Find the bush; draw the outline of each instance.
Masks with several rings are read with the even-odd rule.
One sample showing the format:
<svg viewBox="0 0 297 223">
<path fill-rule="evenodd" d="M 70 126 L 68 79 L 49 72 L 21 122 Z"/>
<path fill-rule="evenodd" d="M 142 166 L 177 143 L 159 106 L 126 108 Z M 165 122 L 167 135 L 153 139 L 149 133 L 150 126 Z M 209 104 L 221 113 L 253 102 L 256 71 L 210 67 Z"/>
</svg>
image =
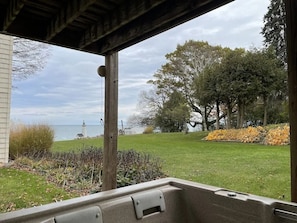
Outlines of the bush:
<svg viewBox="0 0 297 223">
<path fill-rule="evenodd" d="M 265 139 L 264 143 L 268 145 L 288 145 L 290 142 L 290 129 L 288 125 L 284 125 L 286 126 L 278 127 L 273 129 L 269 129 L 269 130 Z"/>
<path fill-rule="evenodd" d="M 211 132 L 207 135 L 205 139 L 211 141 L 234 141 L 246 143 L 260 143 L 268 145 L 288 145 L 290 142 L 290 137 L 289 128 L 288 124 L 283 126 L 272 126 L 265 128 L 260 126 L 256 127 L 250 127 L 242 129 L 232 129 L 216 130 Z"/>
<path fill-rule="evenodd" d="M 237 140 L 237 130 L 235 129 L 228 129 L 230 130 L 222 129 L 218 129 L 220 130 L 215 130 L 211 132 L 207 135 L 205 139 L 211 141 L 221 141 L 219 140 L 226 141 L 233 141 Z"/>
<path fill-rule="evenodd" d="M 127 151 L 118 151 L 118 156 L 117 179 L 117 186 L 120 187 L 148 181 L 153 180 L 160 178 L 165 177 L 165 175 L 161 169 L 161 161 L 157 158 L 145 153 L 139 153 L 133 150 Z"/>
<path fill-rule="evenodd" d="M 101 148 L 89 147 L 78 153 L 73 152 L 53 153 L 37 153 L 27 154 L 26 157 L 20 157 L 14 161 L 14 166 L 18 168 L 36 172 L 46 177 L 50 181 L 67 190 L 75 191 L 83 195 L 96 192 L 101 191 L 103 162 L 103 151 Z M 166 176 L 161 170 L 161 162 L 158 158 L 145 154 L 139 153 L 133 150 L 127 151 L 118 151 L 117 178 L 117 187 L 121 187 L 148 181 L 164 177 Z"/>
<path fill-rule="evenodd" d="M 16 124 L 11 126 L 9 141 L 9 155 L 11 159 L 14 159 L 21 155 L 24 155 L 28 153 L 37 153 L 44 152 L 48 152 L 53 143 L 54 139 L 54 130 L 50 126 L 43 124 L 26 125 L 20 124 Z"/>
<path fill-rule="evenodd" d="M 227 141 L 236 141 L 246 143 L 258 143 L 262 142 L 265 137 L 266 133 L 266 130 L 262 127 L 258 126 L 260 127 L 250 127 L 242 129 L 231 129 L 217 130 L 210 132 L 206 138 L 206 140 L 215 140 L 220 141 L 218 140 Z"/>
<path fill-rule="evenodd" d="M 249 126 L 248 128 L 240 129 L 238 131 L 238 138 L 240 142 L 247 143 L 262 143 L 266 135 L 266 130 L 262 127 L 261 126 L 255 127 L 251 127 Z"/>
<path fill-rule="evenodd" d="M 148 126 L 144 129 L 143 134 L 152 134 L 154 129 L 153 126 Z"/>
</svg>

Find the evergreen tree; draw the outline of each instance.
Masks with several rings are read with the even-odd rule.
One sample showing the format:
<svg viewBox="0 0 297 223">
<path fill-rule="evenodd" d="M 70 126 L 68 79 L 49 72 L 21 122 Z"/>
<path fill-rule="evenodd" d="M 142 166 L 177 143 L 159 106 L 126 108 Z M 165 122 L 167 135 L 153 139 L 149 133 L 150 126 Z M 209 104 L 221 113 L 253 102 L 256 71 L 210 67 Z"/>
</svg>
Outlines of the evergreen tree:
<svg viewBox="0 0 297 223">
<path fill-rule="evenodd" d="M 285 7 L 284 0 L 271 0 L 268 10 L 264 17 L 264 26 L 261 33 L 263 34 L 266 47 L 272 46 L 274 49 L 278 58 L 282 61 L 283 65 L 287 66 L 286 65 L 287 61 L 286 46 L 285 29 L 286 25 L 285 16 Z"/>
</svg>

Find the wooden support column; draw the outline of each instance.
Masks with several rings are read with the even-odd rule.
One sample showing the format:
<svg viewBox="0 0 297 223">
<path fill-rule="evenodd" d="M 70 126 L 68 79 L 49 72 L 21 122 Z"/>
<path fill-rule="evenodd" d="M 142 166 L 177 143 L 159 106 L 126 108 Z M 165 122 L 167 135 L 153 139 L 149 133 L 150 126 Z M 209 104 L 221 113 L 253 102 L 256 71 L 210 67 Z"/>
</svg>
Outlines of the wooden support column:
<svg viewBox="0 0 297 223">
<path fill-rule="evenodd" d="M 290 138 L 291 172 L 291 199 L 293 202 L 297 202 L 297 0 L 285 0 L 286 14 L 286 21 L 287 27 L 286 31 L 287 39 L 287 45 L 288 67 L 288 74 L 289 96 L 289 105 L 290 127 Z"/>
<path fill-rule="evenodd" d="M 118 127 L 118 72 L 118 54 L 117 52 L 110 54 L 105 56 L 105 109 L 104 132 L 104 141 L 103 164 L 103 181 L 102 190 L 104 191 L 116 188 L 117 184 L 116 178 L 117 174 L 117 149 Z"/>
</svg>

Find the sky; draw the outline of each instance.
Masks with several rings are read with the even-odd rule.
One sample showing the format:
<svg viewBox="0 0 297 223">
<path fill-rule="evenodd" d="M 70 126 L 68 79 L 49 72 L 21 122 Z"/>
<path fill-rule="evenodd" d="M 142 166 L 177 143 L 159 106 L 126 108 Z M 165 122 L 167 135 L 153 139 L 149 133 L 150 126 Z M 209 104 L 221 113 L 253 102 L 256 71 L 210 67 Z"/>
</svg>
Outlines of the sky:
<svg viewBox="0 0 297 223">
<path fill-rule="evenodd" d="M 235 1 L 190 21 L 119 52 L 119 109 L 118 122 L 123 121 L 125 126 L 129 125 L 128 120 L 133 114 L 137 114 L 141 111 L 137 105 L 141 91 L 147 91 L 152 87 L 146 82 L 153 78 L 153 74 L 166 62 L 165 55 L 175 50 L 178 44 L 182 45 L 188 40 L 207 41 L 212 45 L 219 45 L 232 48 L 240 47 L 248 49 L 252 47 L 263 47 L 263 38 L 260 33 L 263 26 L 263 18 L 269 4 L 270 0 L 235 0 Z M 98 76 L 97 69 L 100 65 L 104 65 L 104 57 L 96 55 L 59 47 L 53 46 L 45 68 L 26 80 L 12 82 L 14 87 L 11 98 L 11 121 L 29 124 L 45 123 L 51 125 L 81 125 L 84 120 L 87 125 L 96 125 L 101 124 L 100 120 L 104 118 L 104 79 Z"/>
</svg>

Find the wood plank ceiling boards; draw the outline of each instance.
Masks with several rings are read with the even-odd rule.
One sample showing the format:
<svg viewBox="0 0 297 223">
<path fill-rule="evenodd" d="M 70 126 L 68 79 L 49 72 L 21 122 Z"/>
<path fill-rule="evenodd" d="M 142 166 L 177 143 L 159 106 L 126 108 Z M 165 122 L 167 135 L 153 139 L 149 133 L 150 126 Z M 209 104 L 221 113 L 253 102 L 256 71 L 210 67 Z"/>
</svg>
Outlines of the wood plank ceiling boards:
<svg viewBox="0 0 297 223">
<path fill-rule="evenodd" d="M 106 55 L 110 51 L 118 51 L 196 17 L 223 5 L 232 0 L 143 0 L 47 0 L 0 0 L 0 33 L 23 37 L 30 39 L 102 55 Z"/>
</svg>

